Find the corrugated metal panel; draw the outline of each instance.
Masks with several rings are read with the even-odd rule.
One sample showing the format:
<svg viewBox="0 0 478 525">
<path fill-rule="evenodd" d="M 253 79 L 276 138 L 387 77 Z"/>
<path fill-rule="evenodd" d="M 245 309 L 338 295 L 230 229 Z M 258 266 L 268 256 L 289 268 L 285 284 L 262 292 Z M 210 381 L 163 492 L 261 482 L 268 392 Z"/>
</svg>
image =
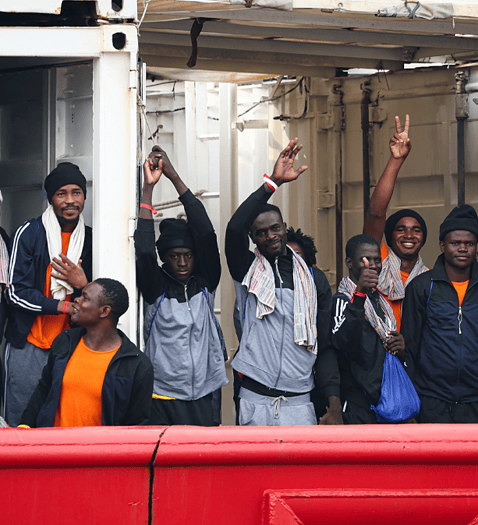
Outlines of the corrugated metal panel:
<svg viewBox="0 0 478 525">
<path fill-rule="evenodd" d="M 410 135 L 413 148 L 399 175 L 389 210 L 389 215 L 401 208 L 413 208 L 423 215 L 428 225 L 429 239 L 421 252 L 426 264 L 432 265 L 439 253 L 438 240 L 438 229 L 445 216 L 457 203 L 457 161 L 456 122 L 454 104 L 455 76 L 456 68 L 402 72 L 386 77 L 381 75 L 369 77 L 372 103 L 370 107 L 370 161 L 371 193 L 390 156 L 388 142 L 395 131 L 394 115 L 399 115 L 403 120 L 408 112 L 411 117 Z M 304 155 L 311 155 L 309 172 L 304 174 L 294 190 L 289 192 L 289 216 L 300 226 L 315 236 L 319 251 L 319 266 L 325 270 L 334 270 L 336 237 L 335 224 L 335 205 L 336 185 L 339 181 L 340 160 L 336 159 L 339 145 L 338 118 L 332 105 L 334 89 L 342 92 L 345 129 L 342 134 L 343 196 L 343 244 L 352 236 L 361 232 L 363 225 L 362 136 L 360 116 L 361 89 L 366 77 L 312 81 L 309 117 L 290 124 L 290 137 L 298 136 L 304 144 Z M 466 134 L 466 203 L 478 204 L 478 153 L 474 144 L 477 128 L 478 106 L 471 100 L 478 97 L 470 94 L 470 115 L 465 124 Z M 477 75 L 475 67 L 471 71 L 470 84 Z M 329 280 L 334 284 L 335 277 L 332 273 Z"/>
</svg>

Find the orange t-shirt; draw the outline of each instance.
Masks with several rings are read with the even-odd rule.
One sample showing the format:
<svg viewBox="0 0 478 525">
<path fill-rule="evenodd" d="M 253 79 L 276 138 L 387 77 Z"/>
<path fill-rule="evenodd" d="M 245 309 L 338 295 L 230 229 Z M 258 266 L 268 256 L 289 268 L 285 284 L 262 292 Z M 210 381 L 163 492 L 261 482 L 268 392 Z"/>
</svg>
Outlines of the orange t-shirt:
<svg viewBox="0 0 478 525">
<path fill-rule="evenodd" d="M 63 331 L 70 328 L 70 320 L 68 314 L 60 314 L 58 315 L 39 315 L 37 316 L 27 337 L 27 341 L 38 347 L 46 350 L 50 349 L 55 338 Z M 50 288 L 52 266 L 51 263 L 48 265 L 43 293 L 47 298 L 53 298 Z M 67 252 L 72 232 L 62 232 L 62 253 L 66 254 Z M 71 295 L 66 295 L 67 302 L 71 299 Z"/>
<path fill-rule="evenodd" d="M 120 347 L 107 352 L 100 352 L 92 350 L 85 345 L 82 337 L 66 366 L 62 383 L 60 401 L 55 416 L 54 427 L 102 426 L 102 401 L 101 396 L 105 375 L 109 364 Z"/>
<path fill-rule="evenodd" d="M 468 281 L 462 282 L 452 282 L 453 285 L 458 295 L 459 301 L 459 305 L 461 306 L 469 283 L 469 279 Z"/>
<path fill-rule="evenodd" d="M 397 331 L 400 332 L 401 322 L 401 309 L 403 300 L 397 300 L 393 301 L 389 300 L 388 296 L 381 294 L 387 301 L 391 307 L 393 311 L 397 326 Z M 388 255 L 388 248 L 386 244 L 382 241 L 381 250 L 382 263 Z M 403 284 L 405 284 L 410 274 L 402 271 L 401 270 L 401 275 Z"/>
</svg>

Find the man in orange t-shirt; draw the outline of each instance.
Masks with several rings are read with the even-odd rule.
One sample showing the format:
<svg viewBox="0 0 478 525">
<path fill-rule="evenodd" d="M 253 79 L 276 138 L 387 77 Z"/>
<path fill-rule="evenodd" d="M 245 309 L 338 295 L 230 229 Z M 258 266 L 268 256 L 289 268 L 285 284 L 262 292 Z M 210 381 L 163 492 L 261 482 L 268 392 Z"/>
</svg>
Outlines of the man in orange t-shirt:
<svg viewBox="0 0 478 525">
<path fill-rule="evenodd" d="M 114 425 L 147 425 L 149 418 L 153 387 L 153 368 L 150 360 L 117 328 L 118 318 L 127 311 L 129 302 L 126 288 L 119 281 L 103 278 L 90 283 L 83 289 L 81 297 L 74 299 L 72 321 L 80 327 L 63 332 L 54 341 L 42 377 L 23 414 L 20 427 L 68 427 Z"/>
<path fill-rule="evenodd" d="M 478 217 L 474 208 L 468 204 L 453 208 L 440 227 L 440 248 L 442 253 L 438 258 L 432 270 L 417 277 L 407 286 L 402 315 L 402 333 L 405 340 L 405 360 L 408 372 L 420 397 L 421 407 L 418 423 L 478 423 L 478 274 L 477 251 Z"/>
<path fill-rule="evenodd" d="M 17 230 L 13 238 L 8 278 L 9 282 L 8 297 L 10 312 L 5 336 L 7 341 L 5 353 L 5 375 L 6 379 L 5 418 L 10 426 L 17 426 L 24 410 L 40 378 L 48 357 L 48 352 L 55 337 L 70 326 L 69 315 L 73 313 L 72 299 L 80 294 L 83 287 L 91 280 L 92 260 L 92 239 L 91 228 L 85 226 L 82 215 L 86 193 L 86 180 L 77 165 L 66 162 L 58 165 L 45 180 L 44 187 L 50 204 L 41 217 L 28 221 Z"/>
<path fill-rule="evenodd" d="M 400 169 L 411 149 L 409 135 L 410 119 L 407 114 L 403 132 L 399 117 L 395 116 L 396 126 L 396 133 L 390 140 L 390 147 L 391 155 L 386 167 L 377 184 L 371 198 L 364 223 L 363 233 L 371 236 L 381 245 L 382 269 L 377 287 L 378 291 L 383 295 L 392 308 L 397 324 L 397 331 L 400 331 L 401 319 L 401 309 L 406 287 L 413 278 L 429 269 L 424 265 L 419 253 L 420 249 L 426 243 L 427 231 L 425 222 L 421 215 L 410 209 L 403 209 L 393 214 L 386 221 L 386 212 L 392 196 L 396 180 Z M 386 244 L 382 242 L 385 233 Z"/>
</svg>

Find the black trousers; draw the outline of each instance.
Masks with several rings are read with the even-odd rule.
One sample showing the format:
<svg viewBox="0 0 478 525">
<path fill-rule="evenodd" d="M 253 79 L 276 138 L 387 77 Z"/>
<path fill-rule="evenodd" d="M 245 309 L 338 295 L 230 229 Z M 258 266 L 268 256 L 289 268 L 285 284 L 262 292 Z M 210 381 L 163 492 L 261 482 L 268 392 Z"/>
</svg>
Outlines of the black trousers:
<svg viewBox="0 0 478 525">
<path fill-rule="evenodd" d="M 365 408 L 359 405 L 354 403 L 347 400 L 347 404 L 344 411 L 342 415 L 344 424 L 348 425 L 363 424 L 377 424 L 375 413 L 369 408 Z M 342 407 L 345 404 L 345 400 L 342 400 Z"/>
<path fill-rule="evenodd" d="M 478 402 L 466 403 L 455 403 L 451 404 L 433 397 L 424 396 L 420 396 L 421 404 L 421 409 L 418 418 L 418 423 L 478 423 Z"/>
<path fill-rule="evenodd" d="M 152 399 L 150 418 L 150 425 L 168 426 L 173 425 L 214 426 L 213 408 L 211 400 L 211 395 L 209 394 L 197 400 L 192 401 Z"/>
</svg>

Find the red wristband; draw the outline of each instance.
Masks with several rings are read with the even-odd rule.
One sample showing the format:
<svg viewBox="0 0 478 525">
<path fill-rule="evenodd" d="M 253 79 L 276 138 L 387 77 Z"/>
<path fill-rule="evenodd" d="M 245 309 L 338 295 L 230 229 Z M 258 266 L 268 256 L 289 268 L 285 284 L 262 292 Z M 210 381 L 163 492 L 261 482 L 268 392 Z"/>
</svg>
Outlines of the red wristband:
<svg viewBox="0 0 478 525">
<path fill-rule="evenodd" d="M 264 179 L 264 182 L 274 193 L 276 190 L 268 180 Z"/>
<path fill-rule="evenodd" d="M 154 207 L 151 206 L 147 204 L 141 202 L 140 207 L 143 208 L 150 210 L 153 214 L 157 214 L 157 212 Z"/>
<path fill-rule="evenodd" d="M 366 297 L 366 294 L 364 293 L 359 292 L 355 290 L 353 295 L 355 295 L 361 297 Z"/>
<path fill-rule="evenodd" d="M 67 309 L 69 302 L 70 301 L 65 301 L 64 303 L 63 310 L 63 314 L 66 314 L 67 313 Z"/>
</svg>

